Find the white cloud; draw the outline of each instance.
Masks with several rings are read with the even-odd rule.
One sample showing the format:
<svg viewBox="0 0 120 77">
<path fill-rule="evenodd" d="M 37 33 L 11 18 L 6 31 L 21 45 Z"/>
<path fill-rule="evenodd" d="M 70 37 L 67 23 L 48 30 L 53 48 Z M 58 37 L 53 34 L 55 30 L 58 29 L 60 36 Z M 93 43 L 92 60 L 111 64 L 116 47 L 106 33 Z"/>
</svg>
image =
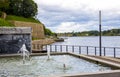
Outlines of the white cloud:
<svg viewBox="0 0 120 77">
<path fill-rule="evenodd" d="M 56 30 L 57 33 L 70 32 L 74 32 L 72 31 L 77 32 L 81 31 L 79 32 L 83 31 L 94 30 L 96 30 L 96 26 L 97 28 L 96 22 L 92 21 L 89 21 L 91 22 L 80 24 L 82 23 L 69 22 L 64 22 L 59 25 Z"/>
<path fill-rule="evenodd" d="M 98 26 L 95 25 L 98 25 L 98 10 L 102 10 L 102 21 L 103 29 L 120 28 L 119 26 L 120 26 L 120 8 L 120 0 L 34 0 L 38 5 L 39 6 L 38 19 L 44 23 L 45 25 L 51 29 L 56 32 L 69 32 L 76 31 L 93 30 L 98 30 Z"/>
<path fill-rule="evenodd" d="M 33 0 L 40 5 L 51 6 L 59 6 L 54 8 L 56 8 L 56 9 L 61 7 L 61 8 L 65 9 L 74 10 L 82 10 L 80 9 L 84 10 L 82 9 L 86 10 L 84 9 L 89 8 L 92 10 L 101 10 L 99 9 L 103 10 L 114 9 L 120 9 L 117 7 L 120 7 L 120 0 Z"/>
<path fill-rule="evenodd" d="M 90 21 L 86 23 L 84 23 L 80 24 L 82 23 L 68 22 L 64 22 L 59 25 L 56 27 L 56 31 L 55 32 L 59 33 L 70 32 L 74 32 L 72 31 L 77 32 L 87 31 L 94 30 L 99 30 L 99 23 L 98 25 L 97 21 Z M 108 23 L 110 23 L 115 24 L 120 22 L 118 21 L 108 21 L 105 23 L 103 22 L 104 25 L 102 25 L 102 30 L 106 30 L 111 29 L 120 28 L 120 26 L 118 27 L 117 25 L 113 26 Z"/>
</svg>

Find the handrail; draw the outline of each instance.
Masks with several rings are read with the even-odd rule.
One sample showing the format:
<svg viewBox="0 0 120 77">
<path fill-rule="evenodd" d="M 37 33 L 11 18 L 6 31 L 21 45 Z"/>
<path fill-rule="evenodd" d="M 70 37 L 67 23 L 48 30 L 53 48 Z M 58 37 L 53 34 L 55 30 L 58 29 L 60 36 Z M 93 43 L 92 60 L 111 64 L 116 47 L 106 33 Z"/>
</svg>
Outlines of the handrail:
<svg viewBox="0 0 120 77">
<path fill-rule="evenodd" d="M 97 46 L 87 46 L 73 45 L 48 45 L 44 46 L 40 44 L 33 44 L 32 46 L 33 48 L 32 49 L 44 50 L 48 50 L 52 52 L 70 52 L 80 54 L 92 55 L 96 55 L 99 56 L 99 47 Z M 104 56 L 105 56 L 120 57 L 120 47 L 102 47 L 102 51 L 101 55 Z"/>
</svg>

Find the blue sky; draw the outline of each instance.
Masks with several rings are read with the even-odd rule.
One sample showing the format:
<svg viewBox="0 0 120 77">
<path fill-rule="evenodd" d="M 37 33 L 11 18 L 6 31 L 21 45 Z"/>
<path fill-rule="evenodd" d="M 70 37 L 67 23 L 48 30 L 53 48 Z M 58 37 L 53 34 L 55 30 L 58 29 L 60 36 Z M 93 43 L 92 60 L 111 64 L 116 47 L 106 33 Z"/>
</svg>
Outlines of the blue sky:
<svg viewBox="0 0 120 77">
<path fill-rule="evenodd" d="M 98 14 L 99 10 L 103 11 L 102 12 L 102 30 L 104 30 L 116 28 L 120 28 L 120 0 L 33 0 L 37 3 L 38 7 L 38 13 L 37 17 L 45 26 L 53 31 L 58 33 L 69 32 L 77 32 L 93 30 L 98 30 L 99 21 Z"/>
</svg>

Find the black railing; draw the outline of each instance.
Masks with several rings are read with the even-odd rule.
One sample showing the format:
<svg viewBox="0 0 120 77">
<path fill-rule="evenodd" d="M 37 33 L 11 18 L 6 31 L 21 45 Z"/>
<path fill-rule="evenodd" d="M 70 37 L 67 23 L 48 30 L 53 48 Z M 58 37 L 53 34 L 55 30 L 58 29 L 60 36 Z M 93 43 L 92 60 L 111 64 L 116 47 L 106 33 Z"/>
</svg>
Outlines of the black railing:
<svg viewBox="0 0 120 77">
<path fill-rule="evenodd" d="M 70 52 L 78 54 L 93 55 L 99 56 L 100 55 L 99 51 L 99 47 L 93 46 L 85 46 L 71 45 L 48 45 L 44 46 L 39 44 L 33 44 L 33 49 L 40 50 L 46 50 L 52 52 Z M 107 56 L 116 57 L 120 57 L 120 47 L 102 47 L 101 56 Z"/>
</svg>

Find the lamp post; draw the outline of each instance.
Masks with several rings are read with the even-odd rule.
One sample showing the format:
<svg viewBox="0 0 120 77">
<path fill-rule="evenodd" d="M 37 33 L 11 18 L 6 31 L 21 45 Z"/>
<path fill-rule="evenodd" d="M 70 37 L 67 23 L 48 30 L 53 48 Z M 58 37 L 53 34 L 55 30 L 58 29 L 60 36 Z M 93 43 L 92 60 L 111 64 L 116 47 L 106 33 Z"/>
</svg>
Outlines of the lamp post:
<svg viewBox="0 0 120 77">
<path fill-rule="evenodd" d="M 101 35 L 102 37 L 101 28 L 101 11 L 99 11 L 99 56 L 102 56 L 102 42 Z"/>
</svg>

